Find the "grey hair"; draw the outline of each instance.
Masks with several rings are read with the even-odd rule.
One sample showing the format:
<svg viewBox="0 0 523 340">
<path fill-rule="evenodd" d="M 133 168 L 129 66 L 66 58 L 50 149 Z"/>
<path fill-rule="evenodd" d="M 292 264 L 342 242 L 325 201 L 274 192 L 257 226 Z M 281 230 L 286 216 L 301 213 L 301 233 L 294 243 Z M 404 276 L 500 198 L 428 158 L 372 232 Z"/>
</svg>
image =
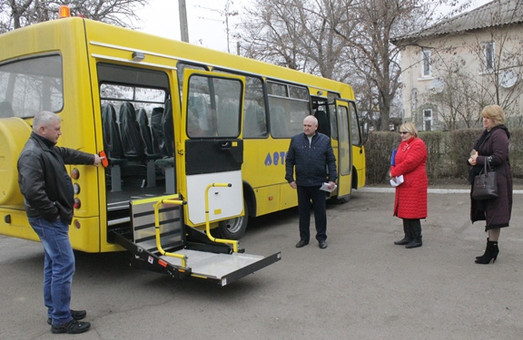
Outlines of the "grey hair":
<svg viewBox="0 0 523 340">
<path fill-rule="evenodd" d="M 59 121 L 62 119 L 58 115 L 52 112 L 48 111 L 41 111 L 34 116 L 33 123 L 33 131 L 37 132 L 40 128 L 41 127 L 47 127 L 51 122 L 52 121 Z"/>
<path fill-rule="evenodd" d="M 315 116 L 311 115 L 309 115 L 304 118 L 304 122 L 309 119 L 309 120 L 313 120 L 311 121 L 316 125 L 314 126 L 318 126 L 318 120 Z"/>
</svg>

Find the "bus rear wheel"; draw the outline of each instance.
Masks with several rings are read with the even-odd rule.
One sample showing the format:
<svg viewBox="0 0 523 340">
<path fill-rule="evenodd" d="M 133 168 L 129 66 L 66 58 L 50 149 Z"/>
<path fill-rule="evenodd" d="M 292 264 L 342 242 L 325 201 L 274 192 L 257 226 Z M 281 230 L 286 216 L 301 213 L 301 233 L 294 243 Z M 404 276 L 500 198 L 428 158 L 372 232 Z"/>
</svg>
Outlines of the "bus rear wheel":
<svg viewBox="0 0 523 340">
<path fill-rule="evenodd" d="M 248 222 L 248 211 L 247 206 L 248 205 L 244 204 L 245 214 L 242 216 L 222 221 L 220 221 L 218 227 L 214 230 L 216 230 L 219 237 L 227 239 L 239 240 L 245 233 Z"/>
</svg>

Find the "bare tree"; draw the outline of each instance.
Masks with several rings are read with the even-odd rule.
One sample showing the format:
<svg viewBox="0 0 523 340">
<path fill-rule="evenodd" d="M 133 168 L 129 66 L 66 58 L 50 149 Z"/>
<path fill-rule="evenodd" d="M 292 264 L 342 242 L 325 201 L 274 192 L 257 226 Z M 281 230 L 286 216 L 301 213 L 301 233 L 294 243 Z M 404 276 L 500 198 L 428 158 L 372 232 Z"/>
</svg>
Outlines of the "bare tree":
<svg viewBox="0 0 523 340">
<path fill-rule="evenodd" d="M 346 44 L 349 48 L 348 57 L 362 79 L 369 84 L 365 86 L 372 90 L 371 97 L 367 102 L 371 107 L 359 107 L 365 112 L 374 113 L 373 116 L 376 129 L 385 131 L 389 129 L 392 102 L 400 86 L 400 77 L 401 71 L 399 63 L 399 57 L 400 47 L 392 45 L 390 41 L 392 37 L 402 31 L 409 31 L 420 27 L 418 22 L 420 17 L 429 15 L 429 7 L 423 6 L 422 1 L 412 0 L 345 0 L 345 9 L 347 17 L 351 17 L 358 23 L 352 35 L 346 35 L 336 26 L 335 31 L 344 38 Z"/>
<path fill-rule="evenodd" d="M 328 78 L 351 83 L 361 95 L 359 104 L 361 111 L 366 112 L 369 120 L 373 121 L 378 129 L 387 130 L 389 125 L 390 109 L 394 97 L 399 87 L 400 68 L 398 63 L 399 49 L 389 43 L 392 33 L 400 29 L 411 28 L 419 17 L 422 0 L 280 0 L 255 0 L 252 8 L 244 19 L 242 40 L 248 56 L 320 75 Z"/>
<path fill-rule="evenodd" d="M 331 0 L 255 0 L 253 5 L 250 9 L 246 9 L 247 14 L 242 22 L 241 27 L 242 32 L 240 36 L 246 56 L 270 62 L 291 68 L 317 74 L 327 78 L 343 81 L 347 79 L 349 75 L 346 71 L 346 61 L 343 57 L 345 46 L 342 39 L 334 32 L 332 25 L 346 20 L 341 10 L 339 1 Z"/>
<path fill-rule="evenodd" d="M 462 11 L 473 1 L 443 0 L 432 1 L 423 0 L 254 0 L 254 4 L 243 19 L 241 40 L 248 56 L 342 81 L 348 82 L 353 85 L 358 96 L 358 105 L 368 120 L 379 130 L 388 130 L 394 99 L 401 85 L 400 80 L 401 71 L 399 62 L 401 46 L 391 45 L 390 38 L 411 32 L 418 32 L 423 28 L 441 19 Z M 440 11 L 440 5 L 446 5 L 448 9 L 445 13 Z M 395 115 L 400 116 L 399 107 Z"/>
<path fill-rule="evenodd" d="M 67 0 L 5 0 L 0 3 L 0 33 L 39 22 L 46 21 L 57 18 L 58 14 L 58 10 L 61 5 L 69 5 L 72 15 L 82 16 L 88 18 L 105 22 L 124 27 L 135 27 L 131 23 L 138 18 L 135 11 L 137 7 L 147 4 L 148 0 L 77 0 L 73 1 Z"/>
</svg>

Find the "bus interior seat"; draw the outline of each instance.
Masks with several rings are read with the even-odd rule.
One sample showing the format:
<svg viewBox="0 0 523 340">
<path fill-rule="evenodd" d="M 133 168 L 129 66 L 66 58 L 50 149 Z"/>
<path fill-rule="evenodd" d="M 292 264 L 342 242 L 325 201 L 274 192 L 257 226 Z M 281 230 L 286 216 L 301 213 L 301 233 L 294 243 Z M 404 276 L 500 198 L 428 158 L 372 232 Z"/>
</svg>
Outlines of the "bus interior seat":
<svg viewBox="0 0 523 340">
<path fill-rule="evenodd" d="M 326 112 L 321 110 L 317 110 L 314 115 L 317 118 L 318 122 L 318 132 L 319 132 L 328 136 L 330 136 L 330 127 L 328 118 Z"/>
<path fill-rule="evenodd" d="M 116 116 L 116 110 L 112 104 L 102 104 L 102 126 L 104 142 L 104 149 L 109 162 L 110 167 L 106 173 L 110 179 L 111 187 L 111 191 L 114 192 L 121 191 L 121 166 L 127 162 L 123 155 L 123 151 Z"/>
<path fill-rule="evenodd" d="M 153 145 L 153 141 L 152 137 L 151 128 L 149 124 L 149 120 L 146 111 L 143 107 L 137 110 L 137 120 L 139 129 L 143 144 L 145 148 L 145 154 L 147 162 L 147 187 L 152 187 L 156 186 L 156 179 L 155 160 L 160 158 L 160 154 L 155 152 Z"/>
<path fill-rule="evenodd" d="M 162 123 L 162 119 L 164 110 L 163 107 L 157 107 L 152 109 L 151 116 L 150 124 L 152 135 L 152 141 L 154 153 L 163 156 L 168 156 L 168 153 L 166 149 L 166 143 Z"/>
<path fill-rule="evenodd" d="M 143 187 L 147 172 L 145 164 L 145 149 L 140 134 L 138 123 L 136 117 L 136 112 L 133 104 L 129 102 L 125 102 L 120 106 L 118 115 L 120 135 L 122 140 L 123 153 L 128 162 L 122 172 L 124 179 L 124 184 L 128 181 L 130 185 Z M 140 181 L 140 183 L 134 183 L 134 179 Z"/>
<path fill-rule="evenodd" d="M 11 105 L 8 101 L 3 101 L 1 102 L 0 103 L 0 118 L 7 118 L 15 116 Z"/>
<path fill-rule="evenodd" d="M 174 133 L 171 100 L 170 99 L 166 101 L 165 108 L 162 113 L 160 122 L 165 143 L 164 146 L 166 153 L 163 158 L 155 160 L 155 165 L 164 170 L 165 176 L 165 193 L 170 194 L 175 193 L 174 153 Z M 156 121 L 158 118 L 155 118 L 155 123 Z"/>
</svg>

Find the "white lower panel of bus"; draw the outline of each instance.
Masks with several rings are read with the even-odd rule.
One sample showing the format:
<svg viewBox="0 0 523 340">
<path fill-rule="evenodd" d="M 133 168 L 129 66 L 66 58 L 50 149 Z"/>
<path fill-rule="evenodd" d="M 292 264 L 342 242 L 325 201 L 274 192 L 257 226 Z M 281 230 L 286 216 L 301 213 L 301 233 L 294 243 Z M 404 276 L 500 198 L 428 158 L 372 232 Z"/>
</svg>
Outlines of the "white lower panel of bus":
<svg viewBox="0 0 523 340">
<path fill-rule="evenodd" d="M 231 274 L 241 270 L 265 259 L 263 256 L 242 253 L 220 254 L 186 249 L 182 249 L 172 253 L 185 255 L 187 258 L 186 266 L 192 269 L 192 276 L 201 276 L 221 280 Z M 181 260 L 177 258 L 169 256 L 160 256 L 161 259 L 175 266 L 181 266 Z"/>
<path fill-rule="evenodd" d="M 243 210 L 243 196 L 242 179 L 241 170 L 231 171 L 192 175 L 187 176 L 187 196 L 186 198 L 188 210 L 188 219 L 195 225 L 201 224 L 206 221 L 205 210 L 205 193 L 208 185 L 214 183 L 229 183 L 232 187 L 213 187 L 209 189 L 208 197 L 209 209 L 209 221 L 219 220 L 218 219 L 222 220 L 234 217 L 240 216 Z"/>
</svg>

